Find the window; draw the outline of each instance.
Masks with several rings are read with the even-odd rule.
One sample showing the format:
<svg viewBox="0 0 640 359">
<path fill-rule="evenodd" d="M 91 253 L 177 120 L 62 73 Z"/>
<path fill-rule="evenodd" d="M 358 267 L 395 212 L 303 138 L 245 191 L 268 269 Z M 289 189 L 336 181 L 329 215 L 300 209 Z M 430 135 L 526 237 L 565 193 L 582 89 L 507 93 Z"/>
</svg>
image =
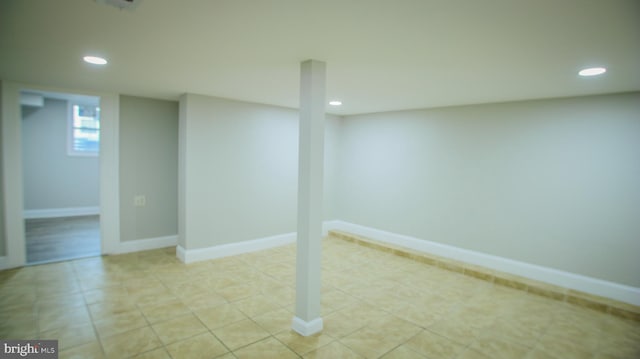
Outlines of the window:
<svg viewBox="0 0 640 359">
<path fill-rule="evenodd" d="M 69 129 L 68 154 L 74 156 L 97 156 L 99 152 L 100 124 L 100 108 L 95 105 L 72 103 L 70 104 Z"/>
</svg>

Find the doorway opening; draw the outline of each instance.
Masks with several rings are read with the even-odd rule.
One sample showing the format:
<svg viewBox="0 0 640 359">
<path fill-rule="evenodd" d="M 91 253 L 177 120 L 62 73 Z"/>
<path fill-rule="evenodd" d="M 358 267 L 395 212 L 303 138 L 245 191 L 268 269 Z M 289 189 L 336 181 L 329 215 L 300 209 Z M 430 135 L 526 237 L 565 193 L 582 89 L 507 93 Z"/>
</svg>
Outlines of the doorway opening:
<svg viewBox="0 0 640 359">
<path fill-rule="evenodd" d="M 21 93 L 22 160 L 25 238 L 27 264 L 31 265 L 101 255 L 99 185 L 100 97 L 63 93 L 38 91 L 24 89 Z"/>
</svg>

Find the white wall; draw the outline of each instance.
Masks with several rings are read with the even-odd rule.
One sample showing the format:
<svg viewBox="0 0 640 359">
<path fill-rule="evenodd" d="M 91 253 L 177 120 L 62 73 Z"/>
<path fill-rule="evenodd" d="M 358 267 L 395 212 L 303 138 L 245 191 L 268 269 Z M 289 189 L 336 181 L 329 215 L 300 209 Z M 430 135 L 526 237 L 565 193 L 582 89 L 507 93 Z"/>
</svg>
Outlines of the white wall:
<svg viewBox="0 0 640 359">
<path fill-rule="evenodd" d="M 6 254 L 6 240 L 5 211 L 5 198 L 4 194 L 5 190 L 4 181 L 4 167 L 3 163 L 4 155 L 3 157 L 4 146 L 0 143 L 0 257 L 4 257 Z M 2 97 L 3 88 L 4 86 L 0 80 L 0 139 L 3 139 L 3 129 L 4 127 L 2 117 L 3 119 L 2 103 L 3 95 Z"/>
<path fill-rule="evenodd" d="M 25 210 L 57 209 L 83 207 L 99 207 L 99 157 L 71 156 L 67 155 L 68 105 L 66 100 L 46 99 L 42 108 L 22 107 L 22 141 L 24 193 L 24 202 Z"/>
<path fill-rule="evenodd" d="M 341 122 L 337 218 L 344 221 L 463 248 L 633 286 L 640 287 L 640 262 L 637 257 L 640 252 L 640 108 L 640 93 L 485 105 L 349 116 Z"/>
<path fill-rule="evenodd" d="M 186 249 L 196 249 L 296 232 L 297 198 L 298 127 L 299 114 L 297 110 L 187 94 L 180 100 L 180 235 L 179 244 Z M 335 133 L 338 118 L 330 117 L 328 125 L 328 143 L 332 141 L 330 133 Z M 332 216 L 332 205 L 326 205 L 325 212 L 328 217 Z M 326 179 L 327 186 L 331 186 L 333 181 Z M 330 170 L 328 176 L 333 174 Z"/>
<path fill-rule="evenodd" d="M 120 156 L 119 160 L 120 172 L 120 233 L 122 241 L 155 238 L 177 235 L 178 212 L 177 208 L 178 196 L 178 102 L 126 96 L 120 96 L 120 115 L 119 140 Z M 145 196 L 145 206 L 134 206 L 135 196 Z"/>
</svg>

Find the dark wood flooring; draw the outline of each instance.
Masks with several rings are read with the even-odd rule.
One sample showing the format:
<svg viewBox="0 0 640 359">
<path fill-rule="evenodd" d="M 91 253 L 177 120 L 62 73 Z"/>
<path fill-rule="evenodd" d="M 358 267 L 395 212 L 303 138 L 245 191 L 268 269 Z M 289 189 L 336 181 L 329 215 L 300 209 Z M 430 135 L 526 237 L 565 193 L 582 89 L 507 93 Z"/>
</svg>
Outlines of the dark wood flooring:
<svg viewBox="0 0 640 359">
<path fill-rule="evenodd" d="M 99 216 L 84 216 L 55 218 L 25 219 L 27 264 L 37 264 L 93 256 L 99 256 L 101 252 L 100 237 Z"/>
</svg>

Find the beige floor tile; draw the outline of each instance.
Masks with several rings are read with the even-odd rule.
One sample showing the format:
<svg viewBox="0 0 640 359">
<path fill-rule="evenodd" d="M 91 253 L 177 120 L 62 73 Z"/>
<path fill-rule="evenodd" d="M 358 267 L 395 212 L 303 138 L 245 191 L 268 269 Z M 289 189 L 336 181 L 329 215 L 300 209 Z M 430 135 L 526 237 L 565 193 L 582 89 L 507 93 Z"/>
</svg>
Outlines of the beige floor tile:
<svg viewBox="0 0 640 359">
<path fill-rule="evenodd" d="M 40 283 L 36 284 L 36 292 L 38 297 L 44 297 L 49 296 L 55 294 L 70 294 L 77 293 L 81 292 L 81 288 L 78 282 L 73 278 L 68 279 L 63 277 L 62 279 L 58 279 Z"/>
<path fill-rule="evenodd" d="M 267 289 L 261 289 L 261 293 L 276 303 L 280 306 L 285 306 L 295 302 L 296 294 L 294 289 L 290 287 L 282 285 L 280 285 Z"/>
<path fill-rule="evenodd" d="M 337 311 L 328 315 L 323 318 L 324 332 L 334 337 L 339 338 L 346 336 L 362 328 L 367 324 L 367 320 L 363 318 L 356 319 L 341 311 Z"/>
<path fill-rule="evenodd" d="M 247 319 L 247 317 L 241 312 L 229 304 L 224 304 L 212 308 L 208 308 L 195 311 L 195 315 L 211 330 L 226 326 L 233 323 Z"/>
<path fill-rule="evenodd" d="M 404 346 L 429 358 L 448 359 L 454 358 L 462 352 L 466 347 L 457 342 L 434 333 L 427 330 L 424 330 L 406 342 Z"/>
<path fill-rule="evenodd" d="M 62 350 L 97 341 L 93 326 L 90 322 L 79 326 L 58 328 L 43 332 L 39 335 L 40 339 L 58 340 L 58 349 Z"/>
<path fill-rule="evenodd" d="M 336 312 L 342 313 L 349 317 L 353 321 L 367 324 L 374 323 L 378 321 L 383 320 L 389 316 L 389 313 L 384 310 L 387 308 L 379 308 L 377 307 L 362 301 L 360 301 L 341 309 Z"/>
<path fill-rule="evenodd" d="M 23 308 L 28 304 L 31 308 L 35 308 L 35 305 L 38 298 L 32 286 L 21 286 L 17 287 L 7 286 L 0 286 L 0 311 L 4 312 L 6 311 L 10 311 L 14 308 Z"/>
<path fill-rule="evenodd" d="M 127 298 L 128 294 L 127 290 L 123 286 L 115 285 L 110 287 L 105 288 L 101 288 L 86 290 L 83 293 L 85 300 L 86 304 L 91 305 L 91 304 L 100 303 L 105 301 L 114 300 L 120 298 Z"/>
<path fill-rule="evenodd" d="M 259 325 L 273 335 L 280 332 L 290 330 L 292 326 L 293 315 L 288 311 L 284 309 L 279 309 L 251 318 Z"/>
<path fill-rule="evenodd" d="M 81 307 L 85 306 L 85 300 L 83 294 L 79 292 L 80 293 L 66 294 L 58 294 L 39 298 L 36 303 L 37 309 L 43 312 L 48 312 L 60 310 L 71 309 L 77 307 Z"/>
<path fill-rule="evenodd" d="M 138 308 L 133 300 L 127 296 L 123 297 L 113 297 L 101 302 L 95 303 L 88 306 L 91 316 L 93 320 L 98 320 L 107 318 L 111 316 L 131 311 L 138 310 Z"/>
<path fill-rule="evenodd" d="M 263 329 L 257 324 L 251 320 L 247 319 L 211 331 L 219 339 L 231 350 L 235 350 L 241 347 L 254 343 L 263 339 L 271 335 L 267 331 Z"/>
<path fill-rule="evenodd" d="M 359 359 L 363 357 L 359 355 L 346 346 L 337 341 L 335 341 L 325 346 L 323 346 L 315 350 L 308 353 L 303 356 L 306 359 Z"/>
<path fill-rule="evenodd" d="M 224 345 L 210 333 L 206 332 L 184 340 L 168 345 L 167 348 L 173 359 L 187 359 L 208 357 L 213 358 L 217 357 L 228 352 Z"/>
<path fill-rule="evenodd" d="M 399 344 L 384 341 L 381 336 L 371 336 L 370 333 L 363 333 L 357 332 L 339 340 L 340 342 L 358 354 L 366 358 L 378 358 L 391 350 Z"/>
<path fill-rule="evenodd" d="M 456 355 L 463 359 L 479 359 L 515 356 L 530 359 L 581 359 L 640 358 L 640 323 L 487 282 L 343 240 L 329 238 L 323 241 L 323 275 L 321 300 L 324 324 L 322 340 L 296 338 L 290 331 L 295 305 L 295 245 L 185 266 L 175 259 L 175 248 L 71 261 L 0 272 L 0 337 L 17 339 L 55 337 L 60 340 L 61 357 L 103 357 L 102 347 L 113 357 L 140 355 L 144 357 L 177 358 L 191 348 L 204 348 L 195 352 L 234 357 L 222 343 L 229 343 L 242 356 L 256 351 L 301 354 L 306 358 L 407 357 L 445 358 Z"/>
<path fill-rule="evenodd" d="M 347 346 L 357 353 L 368 358 L 377 358 L 388 352 L 392 349 L 402 344 L 420 332 L 420 328 L 396 317 L 389 316 L 389 317 L 357 331 L 340 340 L 343 344 Z"/>
<path fill-rule="evenodd" d="M 523 358 L 530 349 L 522 345 L 500 339 L 490 338 L 491 339 L 480 338 L 469 347 L 494 359 L 500 359 Z"/>
<path fill-rule="evenodd" d="M 165 288 L 163 289 L 159 289 L 156 291 L 151 290 L 147 292 L 138 292 L 137 294 L 128 296 L 139 306 L 144 306 L 155 305 L 160 303 L 174 301 L 178 299 L 176 295 L 167 289 Z"/>
<path fill-rule="evenodd" d="M 38 325 L 41 332 L 47 331 L 53 329 L 78 326 L 91 323 L 91 319 L 85 305 L 80 307 L 76 307 L 64 310 L 53 310 L 41 311 L 38 317 Z"/>
<path fill-rule="evenodd" d="M 234 307 L 242 312 L 248 317 L 252 318 L 256 316 L 264 314 L 275 310 L 280 308 L 278 305 L 264 295 L 258 295 L 247 298 L 239 300 L 231 304 Z"/>
<path fill-rule="evenodd" d="M 455 359 L 493 359 L 493 358 L 484 354 L 483 353 L 469 347 L 463 350 L 463 352 Z"/>
<path fill-rule="evenodd" d="M 139 307 L 146 318 L 151 324 L 170 319 L 174 317 L 186 314 L 190 312 L 190 309 L 181 301 L 178 298 L 157 304 L 152 303 L 145 305 L 140 305 Z"/>
<path fill-rule="evenodd" d="M 574 318 L 575 322 L 571 321 L 572 318 L 562 318 L 564 319 L 560 322 L 553 323 L 545 332 L 545 339 L 554 338 L 554 340 L 558 340 L 572 343 L 588 351 L 594 351 L 597 347 L 601 334 L 599 328 L 590 325 L 588 319 L 582 319 Z"/>
<path fill-rule="evenodd" d="M 493 324 L 487 327 L 485 331 L 482 332 L 477 336 L 482 339 L 488 338 L 501 339 L 522 345 L 528 347 L 534 347 L 544 332 L 538 329 L 534 326 L 529 326 L 515 322 L 510 321 L 503 318 L 498 318 Z"/>
<path fill-rule="evenodd" d="M 132 358 L 139 359 L 172 359 L 164 348 L 158 348 L 135 356 L 135 357 Z"/>
<path fill-rule="evenodd" d="M 15 339 L 36 338 L 38 333 L 38 317 L 36 312 L 32 305 L 27 306 L 19 309 L 10 310 L 6 308 L 1 308 L 2 312 L 0 314 L 2 318 L 0 321 L 0 338 L 7 339 Z"/>
<path fill-rule="evenodd" d="M 573 342 L 545 335 L 540 340 L 534 349 L 545 352 L 559 359 L 575 359 L 590 358 L 594 354 L 589 350 L 573 343 Z"/>
<path fill-rule="evenodd" d="M 202 292 L 194 294 L 188 295 L 182 293 L 177 295 L 179 299 L 193 311 L 201 309 L 209 308 L 217 306 L 228 303 L 226 299 L 220 295 L 212 292 Z"/>
<path fill-rule="evenodd" d="M 360 297 L 361 301 L 366 303 L 371 306 L 378 308 L 382 308 L 389 309 L 400 305 L 405 302 L 396 296 L 391 290 L 384 290 L 380 291 L 376 290 L 369 294 L 365 294 Z"/>
<path fill-rule="evenodd" d="M 321 304 L 329 308 L 333 311 L 341 309 L 347 307 L 356 303 L 357 299 L 339 290 L 333 290 L 327 293 L 323 293 L 321 297 Z"/>
<path fill-rule="evenodd" d="M 635 357 L 640 358 L 640 341 L 630 336 L 611 334 L 607 332 L 603 332 L 598 345 L 597 352 L 603 355 L 606 355 L 623 358 L 631 358 Z"/>
<path fill-rule="evenodd" d="M 104 359 L 105 356 L 100 345 L 98 341 L 95 341 L 90 343 L 74 347 L 69 349 L 61 350 L 59 354 L 60 359 Z"/>
<path fill-rule="evenodd" d="M 166 288 L 162 282 L 157 278 L 149 274 L 142 274 L 135 278 L 129 279 L 122 282 L 122 286 L 126 288 L 131 295 L 138 292 L 143 292 L 149 289 L 154 288 Z"/>
<path fill-rule="evenodd" d="M 147 326 L 142 328 L 136 329 L 109 337 L 101 339 L 103 348 L 108 359 L 118 359 L 130 357 L 161 347 L 162 343 L 151 328 Z"/>
<path fill-rule="evenodd" d="M 435 323 L 427 328 L 431 331 L 466 346 L 472 343 L 482 332 L 480 329 L 471 327 L 463 321 L 450 319 L 445 317 Z"/>
<path fill-rule="evenodd" d="M 280 333 L 275 336 L 277 339 L 299 355 L 303 355 L 311 351 L 315 350 L 332 342 L 334 338 L 322 332 L 309 336 L 303 336 L 291 330 L 289 331 L 285 331 Z"/>
<path fill-rule="evenodd" d="M 13 322 L 3 323 L 0 326 L 0 338 L 5 339 L 14 339 L 16 340 L 28 338 L 36 338 L 38 334 L 37 324 L 35 321 L 28 323 L 17 321 L 11 321 Z"/>
<path fill-rule="evenodd" d="M 557 358 L 541 350 L 535 349 L 531 349 L 531 350 L 527 352 L 524 358 L 525 359 L 555 359 Z"/>
<path fill-rule="evenodd" d="M 215 358 L 216 359 L 237 359 L 237 358 L 234 354 L 230 352 L 230 353 L 225 354 Z"/>
<path fill-rule="evenodd" d="M 299 358 L 299 356 L 297 355 L 284 345 L 275 339 L 271 337 L 256 343 L 252 344 L 234 352 L 233 354 L 239 359 L 251 359 L 255 358 L 276 359 Z"/>
<path fill-rule="evenodd" d="M 215 291 L 229 302 L 233 302 L 256 295 L 260 293 L 260 289 L 250 284 L 238 284 L 219 289 Z"/>
<path fill-rule="evenodd" d="M 388 317 L 364 328 L 363 332 L 369 331 L 373 335 L 383 334 L 383 340 L 398 345 L 402 344 L 422 331 L 422 328 L 402 319 L 389 315 Z"/>
<path fill-rule="evenodd" d="M 439 320 L 443 316 L 434 311 L 431 311 L 429 307 L 420 307 L 410 303 L 400 303 L 399 305 L 389 308 L 389 311 L 398 317 L 424 328 L 429 326 Z"/>
<path fill-rule="evenodd" d="M 533 333 L 545 333 L 552 323 L 552 315 L 543 313 L 530 312 L 519 309 L 517 312 L 502 313 L 498 314 L 496 322 L 505 322 L 517 327 L 522 327 L 527 328 Z"/>
<path fill-rule="evenodd" d="M 207 331 L 207 329 L 195 315 L 191 314 L 186 314 L 188 315 L 173 318 L 167 321 L 154 324 L 151 326 L 162 342 L 166 345 L 183 339 L 188 338 Z"/>
<path fill-rule="evenodd" d="M 594 354 L 594 355 L 591 359 L 635 359 L 640 357 L 640 351 L 636 350 L 634 353 L 628 354 L 621 354 L 623 355 L 618 354 L 598 353 Z"/>
<path fill-rule="evenodd" d="M 141 312 L 137 310 L 131 311 L 113 315 L 100 320 L 94 320 L 94 324 L 99 336 L 103 338 L 128 331 L 133 329 L 140 328 L 147 326 L 148 324 Z"/>
<path fill-rule="evenodd" d="M 104 289 L 114 287 L 120 287 L 122 282 L 102 272 L 82 272 L 78 274 L 78 282 L 82 290 L 86 291 L 98 289 Z"/>
<path fill-rule="evenodd" d="M 401 345 L 381 357 L 381 358 L 386 359 L 426 359 L 427 357 L 413 351 L 404 345 Z M 434 357 L 434 359 L 436 358 L 438 357 Z"/>
</svg>

